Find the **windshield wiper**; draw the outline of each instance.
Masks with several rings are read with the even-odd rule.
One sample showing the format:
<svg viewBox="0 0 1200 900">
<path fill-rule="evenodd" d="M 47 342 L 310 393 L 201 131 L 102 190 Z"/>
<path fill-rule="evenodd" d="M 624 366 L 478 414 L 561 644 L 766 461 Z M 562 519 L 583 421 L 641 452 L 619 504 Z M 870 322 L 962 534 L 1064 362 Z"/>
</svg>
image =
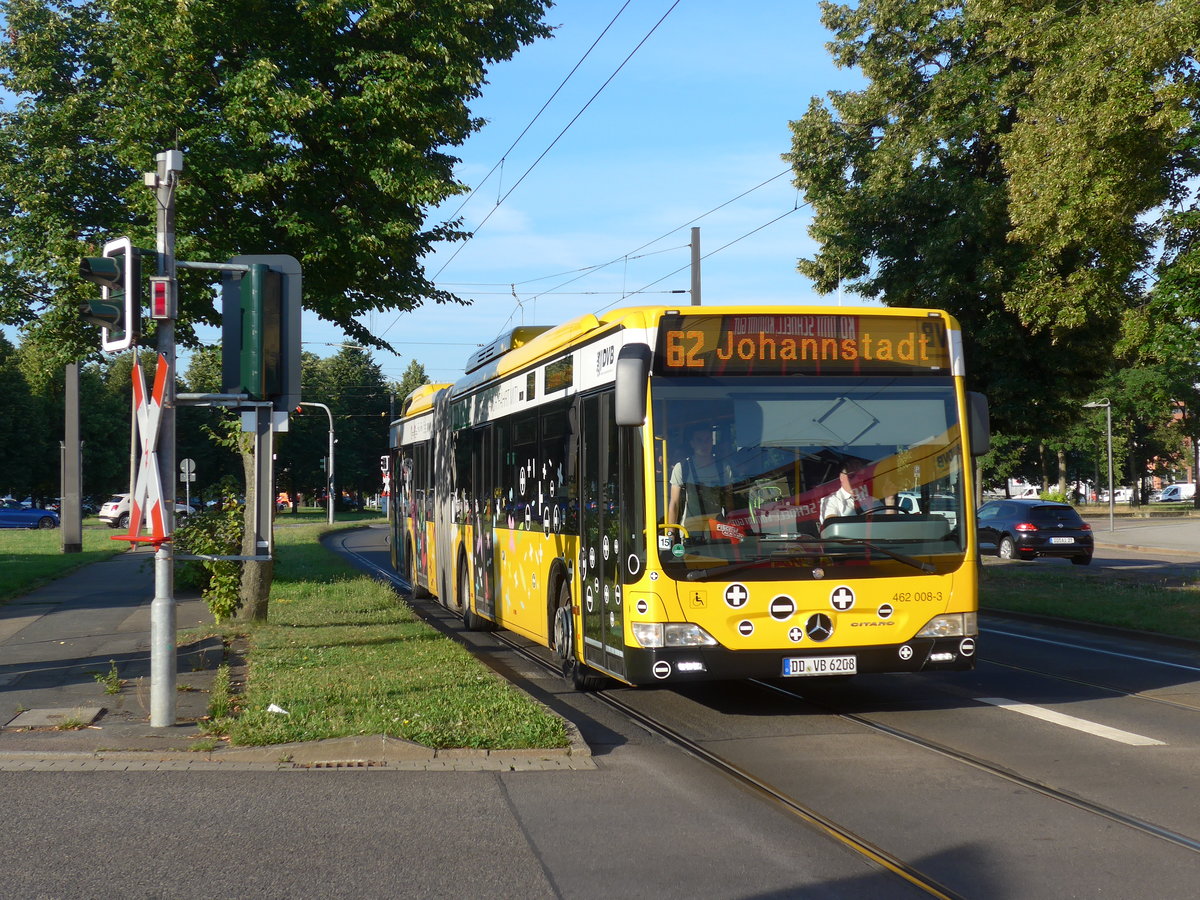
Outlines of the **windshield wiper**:
<svg viewBox="0 0 1200 900">
<path fill-rule="evenodd" d="M 929 574 L 933 574 L 937 571 L 936 567 L 930 563 L 924 562 L 905 554 L 899 553 L 877 544 L 858 538 L 822 538 L 821 542 L 858 546 L 880 553 L 893 559 Z"/>
<path fill-rule="evenodd" d="M 934 565 L 862 539 L 852 538 L 814 538 L 802 536 L 797 540 L 813 546 L 776 552 L 768 556 L 733 562 L 724 565 L 708 568 L 691 570 L 685 576 L 685 580 L 692 581 L 727 574 L 766 563 L 781 562 L 813 555 L 819 553 L 823 544 L 840 544 L 862 547 L 881 554 L 931 575 L 937 571 Z"/>
<path fill-rule="evenodd" d="M 819 545 L 812 548 L 782 550 L 776 551 L 769 555 L 752 559 L 737 561 L 710 568 L 691 570 L 684 576 L 686 580 L 695 581 L 705 577 L 716 576 L 730 573 L 766 563 L 777 562 L 785 562 L 789 560 L 813 555 L 819 552 Z M 818 539 L 805 536 L 800 536 L 795 540 L 816 545 L 822 543 Z"/>
</svg>

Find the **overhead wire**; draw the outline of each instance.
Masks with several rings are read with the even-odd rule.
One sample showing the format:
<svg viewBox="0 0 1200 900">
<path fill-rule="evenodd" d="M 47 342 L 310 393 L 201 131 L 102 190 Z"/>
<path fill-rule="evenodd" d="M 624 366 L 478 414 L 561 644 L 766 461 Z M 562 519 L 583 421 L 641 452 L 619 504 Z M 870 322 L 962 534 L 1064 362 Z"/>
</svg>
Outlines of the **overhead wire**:
<svg viewBox="0 0 1200 900">
<path fill-rule="evenodd" d="M 566 281 L 538 293 L 529 299 L 537 299 L 550 294 L 560 293 L 561 289 L 593 273 L 622 261 L 637 257 L 633 255 L 673 234 L 698 222 L 792 172 L 792 167 L 784 170 L 705 212 L 624 254 L 616 257 L 604 263 L 584 267 L 564 273 L 545 275 L 525 280 L 516 284 L 526 284 L 570 274 L 574 276 Z M 676 0 L 657 22 L 596 92 L 521 176 L 498 200 L 496 205 L 481 222 L 477 229 L 483 226 L 503 201 L 507 199 L 527 177 L 621 70 L 674 9 L 680 0 Z M 1083 0 L 1078 1 L 1055 11 L 1048 20 L 1037 22 L 1026 32 L 1015 37 L 983 57 L 984 61 L 1001 53 L 1007 48 L 1015 46 L 1019 40 L 1037 30 L 1043 30 L 1049 25 L 1064 18 L 1085 4 Z M 812 204 L 807 200 L 801 202 L 797 196 L 797 201 L 792 208 L 706 253 L 700 259 L 706 259 L 721 252 L 802 209 Z M 690 263 L 679 267 L 631 292 L 621 292 L 622 297 L 647 293 L 649 289 L 669 278 L 689 268 Z M 931 79 L 915 96 L 899 104 L 899 110 L 912 106 L 935 89 Z M 434 280 L 449 266 L 467 242 L 462 242 L 451 257 L 442 265 L 434 276 Z M 596 310 L 601 313 L 620 300 Z M 865 130 L 869 130 L 876 126 L 869 124 L 865 124 L 860 127 Z M 1138 31 L 1148 30 L 1152 26 L 1148 25 Z M 571 292 L 586 294 L 592 292 Z"/>
<path fill-rule="evenodd" d="M 496 171 L 501 170 L 507 157 L 516 147 L 582 65 L 629 5 L 631 0 L 625 2 L 543 104 L 539 110 L 524 127 L 517 137 L 483 178 L 448 218 L 453 221 Z M 502 201 L 498 194 L 497 205 Z"/>
<path fill-rule="evenodd" d="M 683 229 L 689 227 L 754 192 L 791 173 L 793 168 L 789 167 L 784 170 L 686 222 L 624 254 L 604 263 L 586 267 L 575 271 L 583 273 L 537 295 L 539 297 L 558 292 L 559 288 L 567 286 L 594 272 L 615 264 Z M 701 257 L 705 259 L 754 234 L 809 205 L 810 201 L 800 201 L 798 197 L 793 208 Z M 1057 11 L 1048 21 L 1036 23 L 1036 28 L 1041 29 L 1082 6 L 1086 0 L 1078 0 L 1074 4 Z M 690 264 L 680 267 L 633 292 L 629 296 L 644 292 L 650 287 L 688 268 Z M 934 89 L 931 81 L 914 97 L 899 105 L 900 110 L 911 106 Z M 1006 46 L 1012 46 L 1020 39 L 1033 32 L 1033 28 L 1010 41 Z M 998 55 L 1005 48 L 999 47 L 985 56 L 984 60 Z M 555 276 L 543 276 L 535 279 L 529 279 L 525 283 Z M 863 130 L 874 126 L 864 125 Z M 603 307 L 599 312 L 610 307 Z"/>
<path fill-rule="evenodd" d="M 435 282 L 437 278 L 486 223 L 494 213 L 572 126 L 643 45 L 682 0 L 676 0 L 671 6 L 576 114 L 505 194 L 498 195 L 496 203 L 471 234 L 459 244 L 448 260 L 440 267 L 431 280 Z M 501 168 L 507 156 L 516 146 L 611 28 L 632 0 L 627 0 L 621 7 L 564 79 L 480 183 L 457 208 L 450 218 L 454 219 L 497 168 Z M 399 322 L 402 312 L 393 322 L 381 331 L 380 336 L 384 335 Z"/>
<path fill-rule="evenodd" d="M 662 24 L 682 0 L 675 0 L 672 4 L 593 94 L 555 137 L 497 202 L 484 218 L 475 228 L 467 239 L 459 243 L 453 254 L 446 260 L 433 277 L 433 282 L 445 270 L 486 224 L 507 198 L 516 190 L 607 87 Z"/>
<path fill-rule="evenodd" d="M 767 185 L 790 173 L 791 169 L 789 168 L 748 189 L 711 209 L 626 253 L 602 264 L 588 267 L 578 276 L 538 294 L 539 298 L 551 293 L 558 294 L 561 288 L 573 283 L 591 273 L 615 264 L 624 260 L 638 259 L 675 249 L 681 249 L 681 247 L 675 247 L 649 254 L 635 256 L 638 252 L 664 239 L 677 232 L 694 224 Z M 690 243 L 681 246 L 688 247 Z"/>
<path fill-rule="evenodd" d="M 791 172 L 790 167 L 706 212 L 652 240 L 638 246 L 631 254 L 652 245 L 660 240 L 697 222 Z M 1015 46 L 1019 40 L 1038 30 L 1042 30 L 1084 5 L 1084 0 L 1078 0 L 1074 4 L 1055 11 L 1048 20 L 1037 23 L 1027 31 L 985 55 L 983 61 L 999 55 L 1005 48 Z M 751 236 L 802 209 L 811 205 L 811 200 L 800 201 L 799 197 L 792 208 L 709 252 L 704 254 L 700 259 L 706 259 Z M 625 259 L 627 255 L 621 255 L 605 263 L 579 270 L 582 274 L 536 295 L 537 298 L 556 293 L 559 289 L 575 282 L 592 273 Z M 689 268 L 690 262 L 648 283 L 643 287 L 622 296 L 635 296 Z M 910 107 L 935 89 L 931 79 L 915 96 L 899 104 L 899 110 Z M 614 302 L 592 312 L 602 312 L 614 306 Z M 1148 30 L 1156 23 L 1151 23 L 1138 30 L 1138 34 Z M 875 127 L 865 123 L 861 128 L 865 131 Z"/>
</svg>

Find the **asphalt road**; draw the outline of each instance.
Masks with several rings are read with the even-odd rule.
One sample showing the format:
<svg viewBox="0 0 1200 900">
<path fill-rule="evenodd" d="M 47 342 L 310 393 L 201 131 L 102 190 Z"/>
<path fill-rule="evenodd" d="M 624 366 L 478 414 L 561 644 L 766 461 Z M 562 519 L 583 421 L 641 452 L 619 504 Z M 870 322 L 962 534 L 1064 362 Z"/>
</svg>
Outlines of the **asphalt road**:
<svg viewBox="0 0 1200 900">
<path fill-rule="evenodd" d="M 915 890 L 779 809 L 769 805 L 587 697 L 529 668 L 475 634 L 478 651 L 552 708 L 576 722 L 596 755 L 597 769 L 588 772 L 442 773 L 365 770 L 314 772 L 0 772 L 0 792 L 9 808 L 3 887 L 9 896 L 94 897 L 312 897 L 667 898 L 908 897 Z M 1193 795 L 1200 776 L 1200 652 L 987 618 L 976 671 L 935 676 L 874 676 L 832 686 L 793 680 L 785 695 L 742 684 L 691 691 L 623 691 L 681 730 L 903 859 L 931 873 L 963 897 L 1190 896 L 1200 867 L 1200 853 L 1129 824 L 1143 821 L 1200 842 L 1200 804 Z M 1200 547 L 1200 522 L 1129 523 L 1108 540 L 1101 520 L 1095 566 L 1151 572 L 1197 566 L 1189 548 Z M 1076 804 L 1040 794 L 1031 783 L 1054 784 L 1079 800 Z M 369 529 L 359 547 L 382 558 L 380 529 Z M 906 732 L 945 749 L 930 749 L 875 726 Z M 1152 538 L 1169 545 L 1162 551 L 1130 550 Z M 1131 745 L 1111 738 L 1116 732 L 1148 739 Z M 1008 778 L 969 761 L 972 757 L 1012 774 Z M 1021 565 L 1066 565 L 1062 560 L 1041 560 Z"/>
</svg>

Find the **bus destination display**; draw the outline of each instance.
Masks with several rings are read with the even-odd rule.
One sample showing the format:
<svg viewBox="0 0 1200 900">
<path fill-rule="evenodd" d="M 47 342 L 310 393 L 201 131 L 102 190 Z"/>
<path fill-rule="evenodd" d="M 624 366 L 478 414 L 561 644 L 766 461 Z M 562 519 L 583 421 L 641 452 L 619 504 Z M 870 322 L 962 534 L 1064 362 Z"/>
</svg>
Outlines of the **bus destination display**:
<svg viewBox="0 0 1200 900">
<path fill-rule="evenodd" d="M 933 317 L 869 316 L 818 314 L 724 315 L 686 315 L 665 317 L 660 321 L 654 371 L 669 375 L 868 374 L 950 375 L 952 369 L 944 320 Z"/>
</svg>

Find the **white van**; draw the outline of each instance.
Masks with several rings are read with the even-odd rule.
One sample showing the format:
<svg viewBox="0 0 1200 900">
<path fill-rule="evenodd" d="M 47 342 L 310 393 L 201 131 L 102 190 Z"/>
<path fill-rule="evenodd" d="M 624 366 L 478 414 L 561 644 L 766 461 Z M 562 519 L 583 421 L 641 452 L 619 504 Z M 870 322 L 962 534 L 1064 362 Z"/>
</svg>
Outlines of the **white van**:
<svg viewBox="0 0 1200 900">
<path fill-rule="evenodd" d="M 1166 502 L 1173 501 L 1175 502 L 1186 501 L 1194 499 L 1196 491 L 1196 483 L 1177 483 L 1166 486 L 1162 491 L 1159 497 L 1159 502 Z"/>
</svg>

